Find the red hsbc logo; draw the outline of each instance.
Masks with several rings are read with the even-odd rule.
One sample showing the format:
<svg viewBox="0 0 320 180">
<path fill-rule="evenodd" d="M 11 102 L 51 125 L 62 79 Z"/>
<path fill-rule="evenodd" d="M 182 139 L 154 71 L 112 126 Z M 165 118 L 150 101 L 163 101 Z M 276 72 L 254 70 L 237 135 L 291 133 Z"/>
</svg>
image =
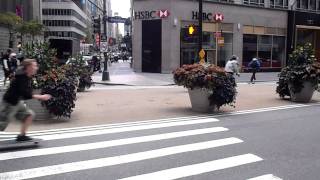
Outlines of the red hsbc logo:
<svg viewBox="0 0 320 180">
<path fill-rule="evenodd" d="M 171 13 L 167 10 L 156 10 L 158 11 L 152 10 L 154 11 L 138 11 L 134 13 L 135 20 L 136 19 L 152 19 L 163 18 L 167 18 L 170 14 Z"/>
<path fill-rule="evenodd" d="M 170 14 L 171 13 L 167 10 L 159 10 L 158 12 L 158 16 L 161 18 L 167 18 Z"/>
<path fill-rule="evenodd" d="M 221 13 L 208 13 L 204 12 L 202 15 L 203 22 L 204 21 L 209 21 L 209 22 L 213 21 L 218 22 L 222 22 L 224 19 L 224 15 Z M 198 20 L 199 18 L 199 13 L 195 11 L 192 11 L 192 19 L 194 20 Z"/>
<path fill-rule="evenodd" d="M 218 22 L 222 22 L 224 19 L 224 18 L 223 14 L 217 13 L 214 15 L 214 20 Z"/>
</svg>

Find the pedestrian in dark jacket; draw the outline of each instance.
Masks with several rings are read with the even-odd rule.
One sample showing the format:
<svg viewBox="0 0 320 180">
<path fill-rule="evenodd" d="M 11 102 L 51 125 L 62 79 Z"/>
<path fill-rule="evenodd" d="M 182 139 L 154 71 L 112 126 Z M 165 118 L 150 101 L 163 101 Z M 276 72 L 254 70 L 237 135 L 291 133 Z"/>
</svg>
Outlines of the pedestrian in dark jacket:
<svg viewBox="0 0 320 180">
<path fill-rule="evenodd" d="M 4 131 L 8 125 L 9 121 L 14 118 L 23 122 L 20 133 L 17 137 L 16 141 L 29 141 L 33 139 L 25 135 L 28 128 L 31 124 L 34 116 L 34 112 L 25 105 L 23 100 L 34 99 L 45 101 L 50 100 L 51 96 L 47 94 L 43 95 L 36 95 L 32 93 L 32 89 L 31 80 L 32 76 L 36 74 L 38 68 L 36 60 L 32 59 L 26 59 L 21 65 L 17 71 L 14 78 L 10 84 L 10 86 L 4 95 L 2 103 L 0 107 L 0 131 Z"/>
<path fill-rule="evenodd" d="M 253 58 L 252 60 L 248 65 L 250 68 L 252 72 L 252 77 L 251 75 L 250 83 L 254 84 L 256 80 L 256 74 L 258 70 L 259 72 L 260 68 L 260 63 L 258 59 L 257 58 Z"/>
</svg>

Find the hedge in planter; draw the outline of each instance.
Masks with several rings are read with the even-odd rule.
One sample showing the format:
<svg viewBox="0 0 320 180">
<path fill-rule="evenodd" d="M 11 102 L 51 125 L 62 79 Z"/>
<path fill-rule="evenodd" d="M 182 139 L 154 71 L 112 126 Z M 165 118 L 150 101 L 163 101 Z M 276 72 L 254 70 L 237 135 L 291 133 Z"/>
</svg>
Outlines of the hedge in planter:
<svg viewBox="0 0 320 180">
<path fill-rule="evenodd" d="M 34 43 L 31 45 L 24 45 L 24 51 L 27 58 L 33 58 L 38 60 L 39 70 L 36 76 L 35 76 L 33 85 L 35 89 L 40 89 L 42 93 L 52 94 L 53 98 L 52 99 L 42 104 L 50 113 L 56 116 L 61 117 L 70 117 L 74 107 L 75 107 L 76 95 L 76 90 L 75 92 L 76 85 L 75 81 L 76 77 L 72 73 L 70 74 L 67 72 L 72 72 L 64 65 L 60 67 L 58 60 L 55 56 L 56 52 L 54 49 L 50 48 L 50 44 L 47 42 L 42 43 Z"/>
<path fill-rule="evenodd" d="M 94 84 L 92 78 L 93 73 L 90 68 L 83 59 L 82 56 L 77 56 L 76 58 L 72 58 L 68 64 L 66 65 L 67 71 L 67 76 L 72 77 L 77 77 L 79 81 L 78 88 L 78 92 L 83 92 L 86 88 L 88 89 Z"/>
<path fill-rule="evenodd" d="M 294 93 L 299 93 L 304 87 L 304 82 L 310 82 L 314 88 L 314 89 L 318 89 L 318 85 L 320 81 L 320 63 L 316 60 L 312 46 L 308 43 L 303 46 L 298 46 L 296 50 L 289 56 L 289 65 L 283 69 L 279 75 L 279 79 L 278 84 L 276 91 L 282 99 L 287 96 L 291 97 L 290 89 Z"/>
<path fill-rule="evenodd" d="M 70 118 L 73 111 L 73 108 L 75 108 L 76 93 L 75 90 L 76 88 L 74 84 L 71 79 L 64 79 L 59 81 L 55 84 L 46 84 L 42 89 L 42 93 L 46 94 L 50 94 L 52 95 L 52 99 L 48 101 L 42 103 L 49 111 L 52 114 L 59 117 L 66 117 Z"/>
<path fill-rule="evenodd" d="M 209 99 L 211 105 L 215 105 L 218 109 L 224 105 L 230 105 L 234 107 L 237 92 L 236 89 L 236 85 L 235 78 L 227 73 L 226 73 L 224 69 L 214 65 L 208 65 L 195 64 L 191 65 L 184 65 L 180 68 L 177 69 L 173 72 L 175 84 L 191 89 L 199 88 L 207 90 L 210 94 Z"/>
</svg>

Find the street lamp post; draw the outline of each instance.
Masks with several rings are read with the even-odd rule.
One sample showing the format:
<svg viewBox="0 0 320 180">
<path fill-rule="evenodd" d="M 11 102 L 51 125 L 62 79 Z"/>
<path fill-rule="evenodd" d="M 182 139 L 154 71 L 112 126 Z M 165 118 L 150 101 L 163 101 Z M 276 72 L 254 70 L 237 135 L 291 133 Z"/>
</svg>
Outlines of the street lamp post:
<svg viewBox="0 0 320 180">
<path fill-rule="evenodd" d="M 108 56 L 107 55 L 106 57 L 107 53 L 104 53 L 104 68 L 102 77 L 102 81 L 106 81 L 111 79 L 110 78 L 108 70 L 108 63 L 107 65 L 108 60 Z M 103 21 L 103 30 L 104 34 L 103 32 L 105 39 L 106 37 L 107 32 L 106 27 L 106 17 L 105 19 L 106 15 L 106 0 L 103 0 L 103 18 L 104 16 Z"/>
<path fill-rule="evenodd" d="M 203 0 L 199 0 L 199 11 L 198 15 L 199 25 L 199 31 L 198 35 L 199 33 L 198 42 L 198 51 L 199 53 L 202 49 L 203 33 L 202 29 L 203 19 Z"/>
<path fill-rule="evenodd" d="M 107 33 L 106 22 L 106 0 L 103 0 L 103 9 L 102 9 L 90 0 L 87 1 L 94 5 L 97 9 L 103 12 L 103 34 L 105 38 Z M 102 81 L 110 80 L 108 69 L 107 60 L 108 62 L 108 57 L 104 56 L 104 68 L 102 77 Z M 101 54 L 101 52 L 99 53 Z M 101 57 L 101 55 L 99 56 Z M 99 59 L 101 60 L 101 58 Z"/>
</svg>

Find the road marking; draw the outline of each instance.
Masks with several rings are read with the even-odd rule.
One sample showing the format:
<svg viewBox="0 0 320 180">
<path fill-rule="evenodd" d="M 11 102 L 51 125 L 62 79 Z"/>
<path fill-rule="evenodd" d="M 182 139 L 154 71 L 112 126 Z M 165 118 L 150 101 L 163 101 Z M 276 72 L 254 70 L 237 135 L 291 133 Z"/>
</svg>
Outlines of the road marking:
<svg viewBox="0 0 320 180">
<path fill-rule="evenodd" d="M 224 169 L 238 166 L 256 162 L 261 161 L 264 159 L 252 154 L 245 154 L 243 155 L 235 156 L 227 158 L 212 161 L 198 164 L 174 168 L 147 174 L 140 175 L 126 178 L 119 180 L 146 180 L 157 179 L 161 176 L 161 180 L 170 180 L 182 178 L 190 176 L 192 176 Z"/>
<path fill-rule="evenodd" d="M 191 125 L 208 123 L 212 122 L 216 122 L 220 121 L 214 118 L 206 118 L 208 119 L 193 120 L 191 121 L 173 122 L 158 124 L 143 125 L 127 127 L 123 127 L 110 129 L 106 129 L 90 131 L 80 132 L 76 132 L 60 134 L 49 135 L 45 135 L 35 136 L 38 138 L 45 140 L 51 140 L 64 139 L 71 138 L 84 137 L 97 135 L 108 134 L 120 133 L 127 132 L 145 130 L 155 129 L 172 127 L 181 126 Z"/>
<path fill-rule="evenodd" d="M 247 180 L 282 180 L 282 179 L 278 177 L 273 175 L 274 174 L 269 174 L 265 175 L 253 178 Z"/>
<path fill-rule="evenodd" d="M 142 152 L 112 157 L 90 160 L 56 165 L 15 171 L 0 173 L 0 180 L 20 180 L 25 179 L 36 178 L 46 176 L 66 173 L 78 171 L 98 168 L 111 166 L 140 161 L 145 160 L 167 156 L 177 154 L 208 149 L 218 147 L 239 143 L 242 143 L 243 141 L 237 138 L 231 137 L 233 138 L 229 138 L 217 140 L 191 144 L 171 147 Z M 251 156 L 246 155 L 244 159 L 253 158 L 252 154 Z M 256 157 L 256 160 L 263 160 L 260 158 Z M 225 163 L 221 163 L 222 166 Z"/>
<path fill-rule="evenodd" d="M 110 128 L 115 128 L 132 126 L 143 125 L 152 124 L 156 124 L 172 122 L 186 121 L 203 119 L 210 118 L 214 118 L 211 116 L 189 116 L 187 117 L 183 117 L 169 118 L 153 120 L 139 121 L 122 123 L 108 124 L 89 126 L 78 127 L 72 128 L 67 128 L 48 130 L 35 131 L 31 131 L 30 130 L 29 135 L 41 135 L 56 134 L 57 132 L 61 133 L 66 132 L 74 132 L 90 130 L 94 130 Z M 18 132 L 0 132 L 0 136 L 3 137 L 7 136 L 7 137 L 11 136 L 12 137 L 16 136 Z"/>
<path fill-rule="evenodd" d="M 186 122 L 194 120 L 198 118 L 202 119 L 205 118 L 214 118 L 232 116 L 250 114 L 257 113 L 274 111 L 290 109 L 298 108 L 315 106 L 319 106 L 320 104 L 320 103 L 312 103 L 308 104 L 299 104 L 283 106 L 270 107 L 266 108 L 260 108 L 256 109 L 239 111 L 235 112 L 226 113 L 222 113 L 211 116 L 192 116 L 188 117 L 174 118 L 144 121 L 130 122 L 126 123 L 112 124 L 100 125 L 92 126 L 88 126 L 72 128 L 67 128 L 51 130 L 35 131 L 28 133 L 33 136 L 44 135 L 56 134 L 65 133 L 75 132 L 86 131 L 104 129 L 111 128 L 109 129 L 121 127 L 136 126 L 146 124 L 153 124 L 171 122 L 186 121 Z M 4 139 L 14 138 L 18 132 L 0 132 L 0 138 L 2 139 L 6 138 Z"/>
<path fill-rule="evenodd" d="M 85 137 L 99 135 L 109 134 L 127 132 L 143 130 L 155 129 L 171 127 L 182 126 L 200 124 L 208 123 L 213 122 L 217 122 L 220 120 L 213 118 L 206 118 L 208 119 L 203 119 L 187 121 L 177 122 L 173 122 L 158 124 L 143 125 L 127 127 L 123 127 L 110 129 L 103 129 L 78 132 L 65 133 L 61 134 L 43 135 L 35 136 L 36 138 L 40 138 L 40 139 L 49 141 L 50 140 L 64 139 L 81 137 Z"/>
<path fill-rule="evenodd" d="M 23 158 L 31 157 L 48 155 L 66 153 L 82 151 L 112 147 L 124 145 L 149 142 L 177 138 L 191 136 L 206 134 L 219 132 L 228 131 L 228 128 L 218 127 L 201 129 L 194 130 L 177 132 L 169 133 L 138 137 L 123 139 L 106 141 L 102 142 L 83 144 L 74 145 L 58 147 L 40 149 L 21 151 L 2 153 L 0 155 L 0 161 L 16 159 Z"/>
</svg>

